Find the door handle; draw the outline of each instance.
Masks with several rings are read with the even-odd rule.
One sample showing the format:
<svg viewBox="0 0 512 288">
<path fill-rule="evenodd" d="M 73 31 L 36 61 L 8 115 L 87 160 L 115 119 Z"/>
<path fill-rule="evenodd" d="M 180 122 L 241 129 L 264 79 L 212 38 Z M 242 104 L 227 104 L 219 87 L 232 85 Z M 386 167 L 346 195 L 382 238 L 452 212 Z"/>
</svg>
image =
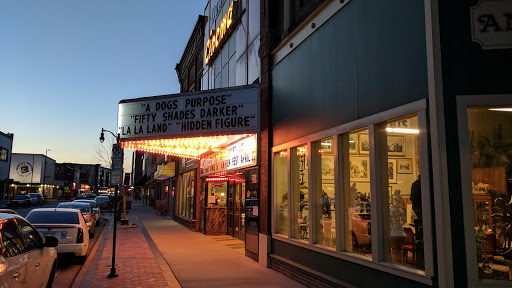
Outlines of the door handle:
<svg viewBox="0 0 512 288">
<path fill-rule="evenodd" d="M 40 264 L 38 261 L 35 265 L 36 269 L 37 268 L 41 265 Z"/>
<path fill-rule="evenodd" d="M 17 270 L 16 272 L 13 276 L 13 279 L 17 280 L 20 276 L 21 275 Z"/>
</svg>

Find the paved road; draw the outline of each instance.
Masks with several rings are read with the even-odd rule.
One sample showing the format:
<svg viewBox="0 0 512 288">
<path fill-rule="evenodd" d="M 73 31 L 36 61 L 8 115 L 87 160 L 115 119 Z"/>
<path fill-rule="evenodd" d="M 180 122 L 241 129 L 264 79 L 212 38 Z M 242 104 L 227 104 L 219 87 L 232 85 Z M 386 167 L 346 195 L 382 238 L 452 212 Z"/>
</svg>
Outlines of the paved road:
<svg viewBox="0 0 512 288">
<path fill-rule="evenodd" d="M 71 287 L 74 281 L 81 269 L 83 265 L 78 263 L 77 258 L 66 255 L 59 255 L 58 260 L 58 264 L 57 268 L 54 282 L 53 287 L 58 288 L 64 288 Z M 50 201 L 42 206 L 37 206 L 22 208 L 18 208 L 12 209 L 22 216 L 22 217 L 26 217 L 31 210 L 37 208 L 56 208 L 58 204 L 64 202 L 69 202 L 67 201 Z M 99 225 L 95 229 L 95 237 L 90 239 L 90 242 L 88 251 L 89 255 L 97 241 L 99 236 L 104 228 L 107 222 L 103 217 L 106 217 L 112 214 L 107 213 L 102 215 Z"/>
</svg>

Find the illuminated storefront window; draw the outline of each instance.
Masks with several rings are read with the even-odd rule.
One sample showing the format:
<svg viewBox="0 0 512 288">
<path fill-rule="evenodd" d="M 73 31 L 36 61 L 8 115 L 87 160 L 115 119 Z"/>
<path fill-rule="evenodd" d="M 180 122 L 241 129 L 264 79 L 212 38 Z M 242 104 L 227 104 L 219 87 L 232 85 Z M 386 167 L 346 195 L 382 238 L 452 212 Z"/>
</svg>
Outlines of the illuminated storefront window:
<svg viewBox="0 0 512 288">
<path fill-rule="evenodd" d="M 178 194 L 178 215 L 188 219 L 195 220 L 194 205 L 195 199 L 194 194 L 195 196 L 195 170 L 193 170 L 180 175 L 181 181 L 181 188 Z"/>
<path fill-rule="evenodd" d="M 474 228 L 476 252 L 476 262 L 479 279 L 512 280 L 509 268 L 512 264 L 512 237 L 510 232 L 512 224 L 512 206 L 511 202 L 512 188 L 512 108 L 496 106 L 497 107 L 467 107 L 469 139 L 469 146 L 465 153 L 469 153 L 469 163 L 461 170 L 467 169 L 471 171 L 471 184 L 464 192 L 471 201 L 465 203 L 472 203 L 472 212 L 474 219 L 465 219 L 472 222 Z"/>
<path fill-rule="evenodd" d="M 288 237 L 288 194 L 288 154 L 286 150 L 280 151 L 274 154 L 274 199 L 275 207 L 274 205 L 275 217 L 275 232 L 283 236 Z"/>
<path fill-rule="evenodd" d="M 372 256 L 372 249 L 371 245 L 372 241 L 371 231 L 372 219 L 371 211 L 370 162 L 369 154 L 370 148 L 369 134 L 368 127 L 364 129 L 350 132 L 344 143 L 348 149 L 344 149 L 345 157 L 348 155 L 349 160 L 343 168 L 344 178 L 348 185 L 344 185 L 343 191 L 345 198 L 346 212 L 345 219 L 347 219 L 345 226 L 345 250 L 370 257 Z"/>
</svg>

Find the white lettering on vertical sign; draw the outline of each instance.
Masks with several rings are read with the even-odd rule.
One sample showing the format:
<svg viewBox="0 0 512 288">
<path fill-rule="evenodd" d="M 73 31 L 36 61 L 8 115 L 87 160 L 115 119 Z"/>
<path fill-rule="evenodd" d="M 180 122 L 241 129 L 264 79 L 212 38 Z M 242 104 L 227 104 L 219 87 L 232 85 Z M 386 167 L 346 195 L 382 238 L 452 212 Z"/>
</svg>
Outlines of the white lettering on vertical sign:
<svg viewBox="0 0 512 288">
<path fill-rule="evenodd" d="M 475 6 L 471 7 L 471 17 L 472 41 L 481 45 L 482 49 L 486 50 L 495 49 L 505 49 L 512 48 L 512 1 L 506 0 L 480 0 Z"/>
<path fill-rule="evenodd" d="M 121 144 L 115 143 L 117 144 L 113 144 L 112 151 L 112 162 L 111 181 L 111 185 L 118 185 L 122 183 L 122 179 L 123 153 L 123 149 L 121 148 Z"/>
<path fill-rule="evenodd" d="M 200 161 L 201 176 L 224 171 L 256 165 L 257 155 L 257 135 L 253 135 L 225 148 L 224 150 L 210 155 Z"/>
</svg>

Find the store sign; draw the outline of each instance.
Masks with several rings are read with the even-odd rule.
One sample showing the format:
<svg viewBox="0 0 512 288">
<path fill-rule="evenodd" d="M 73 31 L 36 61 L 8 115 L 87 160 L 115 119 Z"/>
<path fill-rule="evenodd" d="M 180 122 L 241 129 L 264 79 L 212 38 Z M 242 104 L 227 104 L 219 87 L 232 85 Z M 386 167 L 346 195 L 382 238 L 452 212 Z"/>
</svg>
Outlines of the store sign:
<svg viewBox="0 0 512 288">
<path fill-rule="evenodd" d="M 257 155 L 257 136 L 253 135 L 227 147 L 222 151 L 212 154 L 201 160 L 200 164 L 201 176 L 203 176 L 214 173 L 256 165 Z"/>
<path fill-rule="evenodd" d="M 259 86 L 251 84 L 248 88 L 238 89 L 232 88 L 202 91 L 193 94 L 187 93 L 183 97 L 178 94 L 165 96 L 142 98 L 131 100 L 123 100 L 119 103 L 118 122 L 118 132 L 123 140 L 146 140 L 178 137 L 201 136 L 255 132 L 259 127 L 258 117 L 259 109 Z"/>
<path fill-rule="evenodd" d="M 506 0 L 480 0 L 475 6 L 471 7 L 471 17 L 472 41 L 481 45 L 482 49 L 486 50 L 495 49 L 505 49 L 512 48 L 512 1 Z"/>
<path fill-rule="evenodd" d="M 228 30 L 231 26 L 232 22 L 233 10 L 233 6 L 234 0 L 230 5 L 228 11 L 220 22 L 219 26 L 215 30 L 211 30 L 207 42 L 205 49 L 205 53 L 204 57 L 205 65 L 208 65 L 210 58 L 214 53 L 219 46 L 222 40 L 229 30 Z"/>
<path fill-rule="evenodd" d="M 16 168 L 16 172 L 20 177 L 24 177 L 23 178 L 32 176 L 33 170 L 33 168 L 31 164 L 27 162 L 23 162 L 19 164 L 18 164 Z"/>
</svg>

